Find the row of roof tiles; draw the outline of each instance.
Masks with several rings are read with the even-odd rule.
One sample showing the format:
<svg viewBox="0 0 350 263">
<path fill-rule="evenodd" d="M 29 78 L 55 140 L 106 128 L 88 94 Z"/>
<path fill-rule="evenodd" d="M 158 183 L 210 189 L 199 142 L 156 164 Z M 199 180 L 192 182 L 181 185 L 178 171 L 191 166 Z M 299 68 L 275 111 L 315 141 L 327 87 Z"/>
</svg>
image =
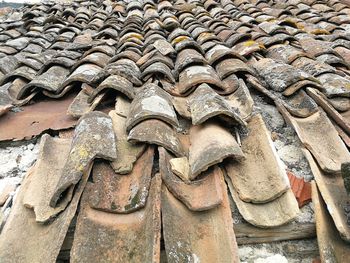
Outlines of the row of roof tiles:
<svg viewBox="0 0 350 263">
<path fill-rule="evenodd" d="M 38 253 L 31 253 L 31 242 L 26 246 L 13 245 L 20 234 L 33 236 L 46 231 L 39 243 L 54 243 L 44 261 L 55 260 L 84 187 L 72 252 L 72 260 L 115 257 L 120 261 L 159 260 L 161 209 L 165 246 L 169 262 L 180 262 L 185 258 L 199 258 L 204 262 L 238 261 L 224 176 L 234 202 L 246 221 L 259 227 L 274 227 L 290 222 L 298 214 L 298 206 L 291 190 L 285 170 L 276 152 L 262 117 L 253 112 L 253 101 L 249 90 L 255 89 L 272 99 L 296 131 L 307 150 L 311 152 L 310 162 L 316 161 L 321 172 L 338 179 L 342 163 L 350 162 L 350 154 L 339 134 L 346 143 L 349 132 L 350 95 L 347 57 L 349 53 L 348 18 L 349 6 L 341 3 L 313 1 L 296 1 L 275 4 L 264 1 L 210 1 L 163 1 L 159 3 L 131 1 L 76 1 L 69 5 L 36 5 L 22 9 L 22 19 L 14 22 L 10 15 L 0 26 L 0 75 L 0 112 L 4 115 L 13 105 L 22 106 L 43 96 L 59 100 L 68 93 L 79 91 L 67 110 L 67 114 L 79 119 L 72 139 L 42 137 L 40 158 L 32 174 L 28 175 L 13 210 L 27 215 L 18 219 L 11 215 L 0 237 L 0 255 L 5 259 L 11 253 L 39 262 Z M 104 101 L 113 101 L 112 108 L 103 109 L 110 114 L 93 111 Z M 350 240 L 349 232 L 341 221 L 337 226 L 344 239 Z M 24 222 L 32 227 L 27 232 L 15 227 Z M 194 224 L 182 229 L 178 223 L 187 220 Z M 45 188 L 39 183 L 43 175 L 49 183 Z M 92 168 L 93 183 L 85 184 Z M 143 218 L 137 227 L 132 223 L 135 217 Z M 345 218 L 337 207 L 335 217 Z M 218 245 L 227 246 L 225 257 Z M 60 163 L 59 169 L 51 170 L 53 163 Z M 206 239 L 197 246 L 205 230 Z M 30 198 L 28 193 L 36 191 L 38 195 Z M 210 238 L 220 232 L 220 240 Z M 177 242 L 184 243 L 186 248 L 177 247 Z M 139 234 L 141 240 L 128 239 Z M 52 171 L 52 180 L 44 171 Z M 62 228 L 58 235 L 56 223 Z M 207 254 L 208 247 L 213 248 L 212 253 Z M 334 205 L 334 199 L 326 201 Z M 107 239 L 101 241 L 102 233 Z"/>
</svg>

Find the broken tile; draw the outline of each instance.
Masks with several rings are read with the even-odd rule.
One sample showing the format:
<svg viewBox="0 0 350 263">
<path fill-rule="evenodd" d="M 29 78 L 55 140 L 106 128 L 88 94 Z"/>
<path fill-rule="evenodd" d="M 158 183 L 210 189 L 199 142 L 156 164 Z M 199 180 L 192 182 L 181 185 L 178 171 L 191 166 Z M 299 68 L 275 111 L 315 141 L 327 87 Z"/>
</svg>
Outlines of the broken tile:
<svg viewBox="0 0 350 263">
<path fill-rule="evenodd" d="M 13 106 L 14 105 L 9 104 L 7 105 L 0 105 L 0 116 L 4 114 L 10 110 Z"/>
<path fill-rule="evenodd" d="M 75 118 L 79 118 L 85 114 L 86 114 L 94 110 L 98 105 L 102 101 L 106 94 L 106 91 L 102 91 L 101 93 L 97 95 L 91 103 L 89 102 L 90 98 L 89 92 L 87 91 L 93 88 L 89 85 L 84 83 L 83 85 L 82 83 L 82 89 L 76 96 L 69 106 L 67 110 L 67 114 Z"/>
<path fill-rule="evenodd" d="M 217 122 L 207 122 L 198 126 L 192 126 L 190 132 L 190 139 L 191 145 L 189 151 L 189 160 L 191 171 L 190 179 L 194 179 L 202 172 L 203 172 L 213 165 L 221 162 L 225 159 L 230 157 L 239 161 L 244 159 L 244 155 L 235 139 L 228 130 L 222 127 Z"/>
<path fill-rule="evenodd" d="M 128 137 L 128 141 L 132 143 L 142 143 L 155 144 L 163 147 L 170 151 L 178 157 L 184 156 L 184 151 L 181 143 L 174 129 L 170 126 L 162 121 L 154 119 L 150 119 L 141 122 L 132 129 L 129 133 Z"/>
<path fill-rule="evenodd" d="M 116 174 L 108 163 L 108 162 L 95 163 L 92 174 L 94 183 L 91 186 L 91 193 L 89 196 L 89 204 L 91 208 L 111 213 L 130 213 L 136 210 L 138 210 L 144 207 L 147 199 L 151 180 L 151 176 L 153 164 L 154 149 L 150 146 L 137 160 L 131 172 L 127 175 Z"/>
<path fill-rule="evenodd" d="M 190 170 L 189 163 L 187 157 L 182 157 L 178 158 L 174 158 L 170 159 L 169 164 L 170 162 L 171 170 L 172 172 L 183 180 L 183 181 L 188 182 L 190 181 L 189 174 L 190 176 Z"/>
<path fill-rule="evenodd" d="M 116 135 L 116 143 L 118 158 L 114 161 L 110 163 L 115 172 L 121 174 L 127 174 L 131 172 L 134 164 L 139 157 L 144 151 L 147 144 L 141 143 L 132 144 L 127 141 L 126 125 L 126 118 L 120 116 L 117 112 L 120 108 L 119 106 L 117 109 L 116 111 L 110 111 L 108 115 L 112 118 L 114 132 Z"/>
<path fill-rule="evenodd" d="M 128 99 L 123 96 L 118 96 L 116 97 L 115 110 L 116 114 L 122 117 L 127 118 L 127 115 L 128 117 L 130 111 L 130 107 L 131 103 L 129 99 Z"/>
<path fill-rule="evenodd" d="M 124 262 L 151 262 L 155 263 L 160 262 L 160 242 L 161 230 L 160 207 L 160 195 L 161 179 L 159 174 L 152 179 L 150 191 L 146 205 L 143 209 L 134 212 L 129 214 L 115 214 L 99 211 L 92 208 L 88 205 L 89 188 L 87 186 L 82 199 L 81 209 L 78 216 L 73 245 L 70 257 L 70 262 L 88 262 L 92 261 L 97 262 L 103 261 Z"/>
<path fill-rule="evenodd" d="M 0 207 L 4 206 L 4 205 L 6 202 L 11 193 L 15 191 L 17 187 L 16 184 L 9 182 L 4 181 L 6 182 L 1 182 L 0 193 Z"/>
<path fill-rule="evenodd" d="M 312 182 L 312 200 L 315 208 L 317 236 L 318 244 L 321 260 L 320 262 L 346 262 L 350 255 L 350 248 L 348 243 L 341 239 L 341 238 L 327 209 L 327 206 L 324 201 L 319 191 L 315 182 Z"/>
<path fill-rule="evenodd" d="M 12 100 L 14 104 L 15 102 L 18 106 L 17 100 L 19 101 L 24 100 L 27 102 L 26 98 L 31 97 L 30 94 L 30 93 L 34 93 L 35 88 L 34 88 L 28 92 L 24 92 L 27 90 L 25 88 L 28 82 L 28 80 L 19 77 L 12 81 L 12 83 L 7 83 L 9 84 L 8 89 L 8 95 Z"/>
<path fill-rule="evenodd" d="M 95 111 L 85 115 L 80 119 L 74 132 L 74 135 L 68 159 L 65 165 L 62 173 L 50 198 L 50 206 L 56 207 L 61 196 L 61 194 L 70 188 L 74 188 L 75 186 L 80 180 L 83 174 L 95 158 L 100 158 L 113 161 L 117 156 L 115 141 L 115 136 L 112 125 L 112 121 L 110 117 L 104 113 Z"/>
<path fill-rule="evenodd" d="M 31 176 L 31 181 L 23 197 L 23 205 L 34 210 L 36 222 L 44 224 L 47 223 L 63 211 L 71 200 L 73 192 L 71 191 L 65 194 L 62 198 L 58 206 L 53 208 L 49 204 L 50 198 L 54 191 L 62 172 L 68 157 L 71 144 L 71 139 L 63 139 L 51 137 L 47 133 L 41 137 L 40 150 L 37 163 L 36 164 L 35 169 Z"/>
<path fill-rule="evenodd" d="M 310 182 L 305 182 L 304 178 L 299 178 L 295 176 L 292 172 L 288 171 L 287 173 L 291 186 L 291 188 L 298 202 L 299 208 L 303 207 L 305 205 L 311 201 L 311 186 Z"/>
<path fill-rule="evenodd" d="M 233 225 L 228 198 L 226 191 L 223 191 L 224 196 L 223 201 L 219 206 L 205 211 L 199 211 L 195 212 L 188 209 L 183 203 L 176 199 L 164 184 L 162 190 L 162 210 L 163 228 L 165 247 L 168 262 L 239 262 L 238 255 L 238 250 L 233 229 Z M 220 179 L 220 186 L 224 187 L 222 175 Z"/>
<path fill-rule="evenodd" d="M 283 164 L 278 155 L 271 139 L 269 132 L 266 127 L 261 115 L 253 115 L 248 122 L 248 135 L 241 139 L 242 151 L 246 159 L 239 162 L 230 159 L 225 166 L 225 168 L 235 190 L 238 194 L 240 199 L 245 202 L 260 203 L 265 203 L 273 200 L 280 196 L 290 188 L 287 176 Z"/>
<path fill-rule="evenodd" d="M 278 107 L 284 117 L 292 126 L 295 130 L 299 138 L 306 148 L 311 151 L 323 171 L 330 173 L 339 173 L 340 169 L 341 163 L 350 161 L 350 154 L 343 142 L 339 137 L 337 132 L 325 113 L 321 110 L 306 118 L 299 118 L 291 116 L 280 104 Z"/>
<path fill-rule="evenodd" d="M 66 96 L 61 99 L 55 100 L 43 100 L 31 105 L 21 107 L 22 111 L 16 112 L 9 112 L 3 116 L 0 117 L 0 141 L 5 140 L 20 140 L 25 138 L 28 139 L 38 135 L 47 130 L 57 130 L 66 129 L 72 127 L 76 124 L 76 120 L 66 115 L 66 110 L 76 94 L 74 93 Z"/>
<path fill-rule="evenodd" d="M 193 211 L 202 211 L 211 209 L 221 204 L 223 196 L 222 189 L 220 183 L 220 179 L 222 176 L 222 172 L 220 168 L 216 167 L 213 168 L 204 173 L 202 179 L 194 181 L 184 181 L 182 180 L 172 173 L 171 169 L 170 162 L 172 156 L 163 148 L 159 148 L 159 164 L 162 177 L 163 181 L 169 190 L 173 195 L 187 206 L 187 208 Z"/>
<path fill-rule="evenodd" d="M 165 56 L 175 53 L 175 51 L 171 44 L 165 40 L 159 39 L 153 43 L 153 45 L 161 54 Z"/>
<path fill-rule="evenodd" d="M 349 243 L 350 239 L 350 228 L 348 222 L 347 216 L 344 209 L 350 202 L 350 198 L 345 189 L 342 177 L 340 174 L 334 174 L 330 175 L 323 172 L 319 167 L 315 161 L 314 158 L 309 151 L 305 149 L 303 152 L 310 166 L 311 170 L 313 174 L 319 190 L 326 205 L 330 215 L 333 219 L 335 226 L 339 233 L 342 239 Z"/>
<path fill-rule="evenodd" d="M 35 215 L 32 210 L 23 206 L 23 198 L 31 181 L 32 172 L 29 172 L 25 178 L 17 195 L 10 214 L 0 236 L 0 257 L 3 263 L 19 262 L 26 261 L 24 262 L 52 263 L 56 262 L 56 260 L 71 222 L 74 216 L 83 190 L 87 181 L 91 168 L 87 168 L 81 180 L 77 186 L 71 201 L 65 210 L 56 217 L 54 221 L 48 224 L 38 224 L 35 220 Z M 18 242 L 18 240 L 26 240 L 26 242 Z"/>
</svg>

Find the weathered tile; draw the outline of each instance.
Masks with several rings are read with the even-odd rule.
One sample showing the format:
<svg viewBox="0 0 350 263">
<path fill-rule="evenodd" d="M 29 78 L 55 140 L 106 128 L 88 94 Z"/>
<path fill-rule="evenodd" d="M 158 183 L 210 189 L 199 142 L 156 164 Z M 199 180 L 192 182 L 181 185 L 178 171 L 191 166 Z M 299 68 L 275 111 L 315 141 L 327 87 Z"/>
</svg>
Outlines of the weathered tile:
<svg viewBox="0 0 350 263">
<path fill-rule="evenodd" d="M 254 102 L 250 94 L 249 90 L 244 81 L 240 79 L 239 81 L 239 85 L 238 89 L 231 94 L 226 96 L 225 97 L 225 98 L 230 106 L 239 110 L 239 113 L 242 119 L 245 120 L 249 118 L 253 111 Z"/>
<path fill-rule="evenodd" d="M 328 73 L 334 73 L 337 71 L 333 67 L 327 64 L 320 61 L 314 60 L 309 57 L 300 57 L 294 60 L 292 64 L 292 65 L 316 77 L 323 74 Z"/>
<path fill-rule="evenodd" d="M 162 210 L 163 228 L 165 247 L 168 262 L 239 262 L 238 255 L 238 250 L 233 229 L 233 223 L 227 194 L 224 190 L 223 202 L 218 206 L 209 210 L 195 212 L 190 210 L 181 202 L 175 198 L 165 185 L 162 186 Z M 222 176 L 219 183 L 221 187 L 225 187 Z"/>
<path fill-rule="evenodd" d="M 191 180 L 195 179 L 201 172 L 203 172 L 213 165 L 221 162 L 225 159 L 230 157 L 239 161 L 244 159 L 244 155 L 235 139 L 227 129 L 228 128 L 221 127 L 219 123 L 213 122 L 207 122 L 198 126 L 192 126 L 190 130 L 190 137 L 191 145 L 189 151 L 189 160 L 191 171 Z"/>
<path fill-rule="evenodd" d="M 175 70 L 177 75 L 181 72 L 187 67 L 191 65 L 197 64 L 198 65 L 205 65 L 209 63 L 206 60 L 197 50 L 193 49 L 184 49 L 177 53 L 175 65 Z"/>
<path fill-rule="evenodd" d="M 95 52 L 90 53 L 85 56 L 78 61 L 73 67 L 72 70 L 74 70 L 81 65 L 85 64 L 86 63 L 90 63 L 98 66 L 102 68 L 104 68 L 107 64 L 110 58 L 110 56 L 102 52 L 95 51 Z"/>
<path fill-rule="evenodd" d="M 63 139 L 51 137 L 46 134 L 41 137 L 39 157 L 33 173 L 31 176 L 31 181 L 28 186 L 23 198 L 23 205 L 34 210 L 36 223 L 47 223 L 63 211 L 71 200 L 73 193 L 72 189 L 63 196 L 58 206 L 53 208 L 49 204 L 50 198 L 54 191 L 62 172 L 68 157 L 71 144 L 71 139 Z"/>
<path fill-rule="evenodd" d="M 166 73 L 171 75 L 173 74 L 168 72 L 169 70 L 174 68 L 174 64 L 171 58 L 166 56 L 161 55 L 160 53 L 155 50 L 152 51 L 147 53 L 142 57 L 142 58 L 137 61 L 137 63 L 139 66 L 141 71 L 143 71 L 147 69 L 150 65 L 159 62 L 157 63 L 161 63 L 165 65 L 169 68 Z"/>
<path fill-rule="evenodd" d="M 308 86 L 312 85 L 315 87 L 319 87 L 318 81 L 313 77 L 305 72 L 298 69 L 290 65 L 277 61 L 270 59 L 264 58 L 253 64 L 255 69 L 261 78 L 265 80 L 271 88 L 273 90 L 277 92 L 283 92 L 284 95 L 292 95 L 294 92 L 303 87 L 304 86 L 298 86 L 298 89 L 294 88 L 290 88 L 291 86 L 299 81 L 306 80 L 310 80 L 304 85 L 308 84 Z"/>
<path fill-rule="evenodd" d="M 35 88 L 31 88 L 33 89 L 28 91 L 30 92 L 26 92 L 25 86 L 26 86 L 28 82 L 29 81 L 20 77 L 13 80 L 12 83 L 6 83 L 8 84 L 7 95 L 10 99 L 11 97 L 12 102 L 18 104 L 19 101 L 23 100 L 27 102 L 27 100 L 25 100 L 29 97 L 32 98 L 32 96 L 30 94 L 30 93 L 35 94 Z M 7 84 L 3 85 L 6 86 L 6 85 Z"/>
<path fill-rule="evenodd" d="M 294 93 L 290 96 L 282 96 L 283 104 L 292 115 L 303 118 L 308 117 L 318 111 L 318 106 L 314 100 L 303 90 L 298 90 L 298 91 Z"/>
<path fill-rule="evenodd" d="M 286 172 L 282 163 L 275 149 L 269 133 L 261 116 L 262 115 L 254 115 L 248 122 L 248 136 L 241 138 L 242 151 L 246 158 L 239 162 L 231 159 L 225 166 L 227 174 L 240 198 L 243 202 L 265 203 L 273 200 L 285 193 L 290 187 Z"/>
<path fill-rule="evenodd" d="M 215 44 L 210 50 L 206 52 L 206 56 L 205 56 L 208 61 L 212 66 L 216 66 L 219 62 L 225 60 L 229 58 L 237 58 L 243 61 L 245 61 L 245 59 L 241 56 L 233 51 L 233 50 L 224 45 L 220 44 Z"/>
<path fill-rule="evenodd" d="M 73 245 L 70 258 L 71 262 L 88 262 L 92 261 L 97 262 L 101 261 L 116 262 L 153 262 L 155 263 L 160 261 L 160 239 L 161 233 L 160 204 L 160 193 L 161 179 L 159 174 L 152 179 L 150 191 L 146 205 L 143 209 L 134 212 L 130 214 L 115 214 L 99 211 L 89 207 L 87 199 L 89 195 L 89 188 L 86 188 L 82 201 L 80 213 L 79 213 L 75 232 Z"/>
<path fill-rule="evenodd" d="M 189 101 L 189 105 L 191 113 L 191 117 L 193 125 L 197 125 L 201 124 L 211 118 L 216 117 L 220 117 L 224 120 L 231 125 L 237 124 L 245 126 L 246 124 L 244 120 L 240 117 L 239 110 L 229 105 L 223 97 L 219 95 L 212 89 L 206 84 L 201 84 L 191 95 L 191 97 Z"/>
<path fill-rule="evenodd" d="M 162 121 L 155 119 L 150 119 L 141 122 L 134 127 L 129 133 L 128 137 L 128 141 L 132 143 L 142 143 L 142 142 L 150 144 L 155 144 L 161 146 L 165 148 L 174 154 L 178 157 L 184 156 L 185 153 L 182 145 L 179 139 L 175 130 L 170 126 Z"/>
<path fill-rule="evenodd" d="M 342 115 L 342 114 L 337 111 L 324 94 L 320 93 L 317 89 L 307 88 L 307 92 L 323 109 L 335 122 L 349 134 L 350 134 L 350 119 L 345 119 Z M 350 99 L 348 98 L 342 98 L 346 100 L 344 104 L 349 104 L 350 107 Z"/>
<path fill-rule="evenodd" d="M 154 151 L 153 147 L 149 147 L 137 160 L 131 172 L 127 175 L 123 175 L 115 173 L 110 165 L 106 162 L 95 163 L 94 165 L 92 174 L 94 183 L 91 186 L 91 193 L 89 196 L 89 204 L 91 208 L 111 213 L 130 213 L 136 210 L 138 210 L 144 207 L 147 199 L 151 180 L 153 163 Z"/>
<path fill-rule="evenodd" d="M 315 208 L 316 222 L 317 236 L 318 244 L 321 260 L 323 262 L 346 262 L 350 255 L 350 247 L 348 243 L 342 240 L 327 209 L 326 203 L 324 202 L 315 182 L 312 182 L 312 200 Z"/>
<path fill-rule="evenodd" d="M 79 82 L 83 83 L 92 84 L 94 81 L 95 77 L 102 69 L 102 68 L 98 66 L 93 64 L 88 63 L 86 64 L 81 65 L 72 72 L 66 79 L 62 85 L 64 87 L 74 82 Z"/>
<path fill-rule="evenodd" d="M 126 79 L 122 77 L 116 75 L 112 75 L 108 77 L 93 91 L 94 92 L 90 95 L 89 100 L 90 104 L 101 92 L 102 91 L 107 89 L 111 89 L 121 93 L 126 96 L 130 99 L 133 99 L 135 95 L 134 94 L 133 84 Z"/>
<path fill-rule="evenodd" d="M 183 70 L 179 75 L 179 81 L 177 85 L 180 93 L 184 95 L 192 92 L 194 88 L 200 84 L 204 83 L 213 85 L 216 89 L 224 91 L 228 88 L 224 86 L 220 79 L 215 72 L 213 68 L 208 65 L 204 66 L 198 65 L 192 65 Z"/>
<path fill-rule="evenodd" d="M 320 76 L 318 76 L 318 79 L 321 83 L 325 91 L 323 92 L 329 97 L 333 97 L 337 96 L 350 97 L 350 90 L 349 81 L 348 79 L 343 77 L 336 74 L 329 73 L 325 73 Z"/>
<path fill-rule="evenodd" d="M 20 67 L 19 67 L 5 75 L 1 80 L 0 78 L 0 85 L 2 85 L 12 80 L 17 77 L 20 77 L 28 81 L 30 81 L 35 77 L 36 73 L 37 72 L 33 69 L 27 66 L 22 66 Z"/>
<path fill-rule="evenodd" d="M 104 70 L 105 71 L 112 75 L 117 75 L 123 77 L 131 82 L 136 86 L 141 86 L 142 84 L 141 77 L 141 73 L 139 68 L 134 61 L 133 61 L 129 59 L 119 59 L 119 60 L 113 63 L 107 65 Z"/>
<path fill-rule="evenodd" d="M 137 95 L 132 102 L 126 125 L 127 130 L 130 131 L 134 126 L 143 121 L 149 119 L 158 119 L 163 121 L 175 127 L 179 126 L 178 125 L 178 120 L 171 101 L 171 97 L 168 93 L 163 90 L 158 86 L 154 84 L 149 84 L 144 86 L 142 91 L 139 90 Z"/>
<path fill-rule="evenodd" d="M 175 175 L 171 170 L 170 161 L 172 156 L 163 148 L 159 148 L 159 162 L 160 170 L 162 177 L 164 183 L 172 194 L 178 199 L 185 204 L 187 208 L 193 211 L 202 211 L 211 209 L 218 206 L 222 201 L 223 196 L 222 189 L 220 183 L 220 179 L 222 176 L 221 170 L 217 167 L 210 169 L 203 174 L 203 178 L 195 181 L 186 181 L 182 180 Z"/>
<path fill-rule="evenodd" d="M 227 58 L 229 59 L 225 59 L 217 64 L 216 69 L 220 78 L 223 79 L 227 77 L 232 74 L 250 74 L 255 75 L 255 73 L 253 69 L 252 69 L 245 63 L 242 60 L 234 58 Z"/>
<path fill-rule="evenodd" d="M 234 188 L 229 178 L 225 178 L 227 183 L 232 197 L 240 213 L 246 221 L 255 226 L 263 228 L 267 228 L 280 226 L 285 224 L 295 219 L 299 212 L 298 204 L 295 198 L 293 193 L 290 189 L 280 196 L 273 200 L 269 202 L 261 204 L 257 204 L 245 202 L 241 200 L 237 192 Z"/>
<path fill-rule="evenodd" d="M 343 142 L 339 137 L 337 132 L 325 113 L 321 110 L 306 118 L 299 118 L 291 116 L 282 106 L 278 106 L 285 119 L 293 126 L 299 138 L 306 148 L 311 151 L 323 171 L 330 173 L 336 173 L 340 172 L 340 167 L 341 163 L 350 161 L 350 154 Z"/>
<path fill-rule="evenodd" d="M 65 165 L 62 173 L 50 198 L 50 206 L 54 207 L 58 204 L 61 194 L 70 188 L 74 188 L 75 186 L 80 180 L 83 174 L 95 158 L 100 158 L 113 161 L 117 156 L 115 141 L 115 135 L 113 130 L 111 117 L 101 112 L 92 112 L 85 115 L 80 119 L 74 132 L 74 135 L 68 159 Z"/>
<path fill-rule="evenodd" d="M 37 88 L 44 89 L 54 93 L 58 93 L 62 90 L 62 85 L 69 73 L 69 69 L 59 66 L 53 66 L 50 68 L 45 72 L 39 76 L 35 78 L 30 82 L 22 89 L 20 94 L 17 96 L 22 97 L 22 95 L 20 95 L 30 89 Z"/>
<path fill-rule="evenodd" d="M 65 210 L 56 217 L 53 221 L 48 224 L 38 224 L 35 220 L 35 215 L 32 210 L 23 206 L 23 198 L 32 179 L 32 173 L 29 172 L 26 176 L 16 197 L 12 210 L 0 236 L 0 255 L 1 261 L 5 263 L 20 262 L 36 262 L 41 263 L 56 262 L 56 260 L 71 222 L 76 212 L 80 197 L 88 179 L 91 168 L 88 168 L 84 174 L 80 182 L 77 186 L 71 201 Z M 19 242 L 19 240 L 25 240 L 25 242 Z"/>
<path fill-rule="evenodd" d="M 151 78 L 155 76 L 159 76 L 168 82 L 172 84 L 175 84 L 175 79 L 171 70 L 168 65 L 162 62 L 155 62 L 145 68 L 142 73 L 141 76 L 144 81 L 148 81 Z"/>
<path fill-rule="evenodd" d="M 342 239 L 349 243 L 350 240 L 350 229 L 345 209 L 350 202 L 350 198 L 345 189 L 343 180 L 341 174 L 330 175 L 323 172 L 319 167 L 315 161 L 314 158 L 308 150 L 302 150 L 310 166 L 312 172 L 316 181 L 318 188 L 327 207 L 328 212 L 333 219 L 335 226 L 339 233 Z"/>
</svg>

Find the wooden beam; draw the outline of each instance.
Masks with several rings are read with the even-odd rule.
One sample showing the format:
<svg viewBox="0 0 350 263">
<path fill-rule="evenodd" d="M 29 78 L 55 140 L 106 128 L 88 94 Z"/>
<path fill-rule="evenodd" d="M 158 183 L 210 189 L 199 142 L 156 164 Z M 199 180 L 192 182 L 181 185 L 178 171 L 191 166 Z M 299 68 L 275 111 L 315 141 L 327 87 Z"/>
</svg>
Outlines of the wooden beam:
<svg viewBox="0 0 350 263">
<path fill-rule="evenodd" d="M 316 237 L 316 227 L 314 223 L 290 223 L 286 225 L 278 227 L 273 228 L 265 229 L 258 228 L 246 223 L 240 223 L 234 225 L 234 229 L 238 245 L 253 244 L 266 243 L 279 241 L 292 240 L 313 238 Z"/>
</svg>

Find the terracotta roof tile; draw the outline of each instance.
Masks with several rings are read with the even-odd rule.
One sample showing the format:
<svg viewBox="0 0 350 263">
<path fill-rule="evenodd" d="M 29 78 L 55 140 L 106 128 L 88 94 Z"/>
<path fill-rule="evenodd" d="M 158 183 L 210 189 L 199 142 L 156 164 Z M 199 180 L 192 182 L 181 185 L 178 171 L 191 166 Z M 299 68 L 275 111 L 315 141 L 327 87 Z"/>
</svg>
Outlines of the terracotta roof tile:
<svg viewBox="0 0 350 263">
<path fill-rule="evenodd" d="M 38 262 L 50 262 L 55 260 L 84 188 L 71 255 L 72 262 L 84 260 L 95 261 L 113 259 L 119 262 L 135 261 L 159 262 L 160 253 L 161 225 L 168 260 L 194 259 L 203 262 L 224 261 L 237 262 L 237 252 L 228 200 L 232 198 L 246 221 L 259 227 L 275 227 L 291 221 L 298 215 L 299 207 L 309 199 L 309 184 L 290 176 L 290 186 L 280 158 L 276 152 L 263 118 L 257 112 L 253 98 L 262 95 L 274 103 L 310 153 L 306 153 L 321 193 L 328 207 L 336 209 L 336 213 L 330 213 L 337 229 L 345 240 L 350 240 L 348 231 L 343 229 L 344 219 L 336 204 L 344 205 L 347 198 L 332 193 L 344 193 L 340 172 L 341 164 L 350 161 L 350 154 L 341 137 L 347 142 L 350 129 L 350 80 L 348 60 L 350 53 L 350 6 L 348 1 L 259 1 L 237 0 L 101 1 L 76 0 L 27 5 L 0 16 L 0 140 L 20 139 L 39 135 L 47 130 L 62 130 L 76 125 L 73 139 L 66 154 L 54 152 L 63 139 L 43 135 L 42 148 L 52 150 L 50 157 L 43 149 L 34 172 L 27 176 L 12 209 L 17 216 L 11 215 L 0 237 L 0 259 L 11 253 Z M 9 247 L 14 238 L 27 239 L 28 235 L 40 237 L 34 248 L 41 253 L 50 244 L 40 261 L 34 252 L 32 240 L 24 246 L 17 245 Z M 38 177 L 42 173 L 48 182 L 45 189 Z M 53 162 L 59 163 L 59 169 L 50 170 Z M 93 178 L 85 187 L 91 168 Z M 35 188 L 37 193 L 30 198 L 28 192 Z M 16 227 L 28 224 L 27 231 Z M 65 197 L 72 200 L 69 204 L 64 203 Z"/>
</svg>

